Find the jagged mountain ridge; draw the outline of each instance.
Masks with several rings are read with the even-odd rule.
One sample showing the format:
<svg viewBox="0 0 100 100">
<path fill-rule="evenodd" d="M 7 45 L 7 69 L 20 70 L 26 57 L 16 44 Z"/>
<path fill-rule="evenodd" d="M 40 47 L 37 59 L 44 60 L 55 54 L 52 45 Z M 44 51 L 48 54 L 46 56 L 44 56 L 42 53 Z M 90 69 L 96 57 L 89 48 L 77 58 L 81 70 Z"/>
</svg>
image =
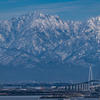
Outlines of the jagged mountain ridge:
<svg viewBox="0 0 100 100">
<path fill-rule="evenodd" d="M 54 66 L 59 67 L 61 67 L 66 66 L 66 70 L 70 66 L 81 66 L 99 66 L 100 64 L 100 16 L 93 18 L 93 17 L 89 19 L 86 21 L 80 22 L 68 21 L 64 21 L 59 17 L 46 14 L 45 16 L 44 14 L 37 12 L 33 13 L 31 13 L 23 15 L 17 19 L 15 18 L 10 19 L 12 20 L 7 20 L 3 21 L 0 25 L 0 65 L 3 66 L 7 66 L 29 68 L 33 68 L 41 71 L 44 70 L 44 66 L 51 67 L 53 71 Z M 45 75 L 45 70 L 44 73 L 41 73 Z"/>
</svg>

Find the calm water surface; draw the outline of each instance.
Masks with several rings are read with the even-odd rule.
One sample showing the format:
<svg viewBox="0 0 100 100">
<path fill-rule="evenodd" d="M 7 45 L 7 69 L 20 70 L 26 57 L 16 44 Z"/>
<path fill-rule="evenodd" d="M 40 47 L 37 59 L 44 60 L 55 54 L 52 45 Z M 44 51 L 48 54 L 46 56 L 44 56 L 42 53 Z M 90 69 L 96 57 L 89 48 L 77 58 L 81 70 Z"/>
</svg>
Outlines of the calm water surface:
<svg viewBox="0 0 100 100">
<path fill-rule="evenodd" d="M 37 99 L 41 100 L 40 99 L 41 96 L 0 96 L 0 100 L 39 100 Z M 41 99 L 42 100 L 59 100 L 57 99 Z"/>
<path fill-rule="evenodd" d="M 40 99 L 41 96 L 0 96 L 0 100 L 59 100 L 57 99 Z M 90 99 L 92 98 L 86 98 L 80 99 L 74 98 L 70 100 L 100 100 L 100 99 L 94 98 Z"/>
</svg>

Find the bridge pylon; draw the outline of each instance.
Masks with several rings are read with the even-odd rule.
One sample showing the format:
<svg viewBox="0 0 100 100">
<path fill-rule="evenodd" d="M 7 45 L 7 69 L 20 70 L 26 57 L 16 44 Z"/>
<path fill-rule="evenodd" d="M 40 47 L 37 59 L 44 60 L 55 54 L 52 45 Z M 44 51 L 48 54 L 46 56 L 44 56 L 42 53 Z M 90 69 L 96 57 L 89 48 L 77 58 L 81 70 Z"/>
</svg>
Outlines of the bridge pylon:
<svg viewBox="0 0 100 100">
<path fill-rule="evenodd" d="M 90 65 L 89 69 L 89 73 L 88 82 L 88 89 L 90 89 L 90 86 L 93 86 L 93 82 L 91 82 L 93 79 L 92 71 L 92 67 Z"/>
</svg>

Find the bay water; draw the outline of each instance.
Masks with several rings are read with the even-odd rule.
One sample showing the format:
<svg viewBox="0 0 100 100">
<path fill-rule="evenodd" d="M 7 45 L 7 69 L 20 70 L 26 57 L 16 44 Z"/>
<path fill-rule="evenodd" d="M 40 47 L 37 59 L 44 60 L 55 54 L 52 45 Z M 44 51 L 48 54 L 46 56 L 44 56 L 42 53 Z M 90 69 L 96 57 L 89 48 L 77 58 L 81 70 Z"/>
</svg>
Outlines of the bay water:
<svg viewBox="0 0 100 100">
<path fill-rule="evenodd" d="M 40 99 L 41 96 L 0 96 L 0 100 L 59 100 L 57 99 Z"/>
<path fill-rule="evenodd" d="M 41 96 L 0 96 L 0 100 L 61 100 L 57 98 L 42 98 L 40 99 Z M 80 98 L 81 99 L 77 98 L 71 98 L 71 100 L 100 100 L 100 99 L 94 98 L 82 98 L 84 99 Z M 62 100 L 63 100 L 63 99 L 62 98 Z"/>
</svg>

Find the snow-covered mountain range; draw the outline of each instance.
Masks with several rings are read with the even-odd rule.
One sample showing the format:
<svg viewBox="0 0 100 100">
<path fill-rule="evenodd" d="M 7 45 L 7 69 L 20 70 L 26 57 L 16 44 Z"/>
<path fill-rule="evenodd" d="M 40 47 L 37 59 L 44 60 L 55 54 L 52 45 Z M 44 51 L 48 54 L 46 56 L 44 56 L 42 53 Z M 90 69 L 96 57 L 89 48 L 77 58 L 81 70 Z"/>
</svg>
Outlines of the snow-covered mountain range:
<svg viewBox="0 0 100 100">
<path fill-rule="evenodd" d="M 59 16 L 55 16 L 46 14 L 46 15 L 38 12 L 32 13 L 31 13 L 23 15 L 17 19 L 15 18 L 10 19 L 12 20 L 5 20 L 1 23 L 0 24 L 0 68 L 2 72 L 7 73 L 1 77 L 2 82 L 8 75 L 10 79 L 14 74 L 15 76 L 18 80 L 27 80 L 48 81 L 57 81 L 72 80 L 84 78 L 82 79 L 85 80 L 88 74 L 88 69 L 87 67 L 91 66 L 95 66 L 94 71 L 98 70 L 96 77 L 97 78 L 99 73 L 100 57 L 100 16 L 98 16 L 94 18 L 93 17 L 85 21 L 81 22 L 67 21 L 63 21 Z M 82 77 L 81 78 L 80 73 L 84 70 L 86 73 L 86 77 L 83 72 Z M 17 74 L 21 77 L 21 73 L 23 73 L 23 75 L 22 79 L 19 78 L 15 75 Z M 41 79 L 41 76 L 45 78 Z M 13 75 L 11 73 L 12 70 Z M 34 77 L 32 76 L 37 75 Z M 75 77 L 76 74 L 76 79 Z"/>
</svg>

